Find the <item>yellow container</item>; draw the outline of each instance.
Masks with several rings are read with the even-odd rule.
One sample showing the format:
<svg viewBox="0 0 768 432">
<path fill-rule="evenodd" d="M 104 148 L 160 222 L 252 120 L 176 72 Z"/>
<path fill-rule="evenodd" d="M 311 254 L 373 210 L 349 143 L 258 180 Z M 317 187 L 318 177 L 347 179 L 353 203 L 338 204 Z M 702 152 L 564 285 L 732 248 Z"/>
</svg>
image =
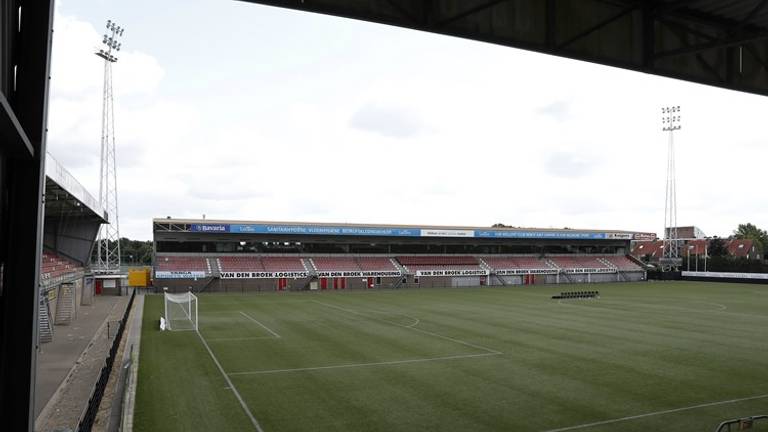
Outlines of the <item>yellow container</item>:
<svg viewBox="0 0 768 432">
<path fill-rule="evenodd" d="M 147 287 L 149 284 L 149 277 L 150 273 L 149 269 L 145 268 L 139 269 L 130 269 L 128 273 L 128 282 L 129 286 L 136 287 Z"/>
</svg>

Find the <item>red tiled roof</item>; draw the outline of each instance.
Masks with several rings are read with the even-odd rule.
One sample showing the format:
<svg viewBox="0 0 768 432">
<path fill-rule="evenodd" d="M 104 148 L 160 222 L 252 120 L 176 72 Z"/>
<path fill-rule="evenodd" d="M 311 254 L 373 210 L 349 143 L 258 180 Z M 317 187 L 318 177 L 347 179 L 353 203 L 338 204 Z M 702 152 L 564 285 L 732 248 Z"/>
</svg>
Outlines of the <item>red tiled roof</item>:
<svg viewBox="0 0 768 432">
<path fill-rule="evenodd" d="M 735 239 L 728 242 L 727 246 L 729 254 L 739 257 L 747 257 L 752 250 L 753 246 L 753 240 L 749 239 Z"/>
<path fill-rule="evenodd" d="M 659 240 L 655 240 L 651 241 L 638 241 L 634 243 L 632 249 L 631 254 L 638 257 L 642 257 L 646 255 L 649 255 L 653 257 L 661 257 L 663 253 L 663 241 Z"/>
</svg>

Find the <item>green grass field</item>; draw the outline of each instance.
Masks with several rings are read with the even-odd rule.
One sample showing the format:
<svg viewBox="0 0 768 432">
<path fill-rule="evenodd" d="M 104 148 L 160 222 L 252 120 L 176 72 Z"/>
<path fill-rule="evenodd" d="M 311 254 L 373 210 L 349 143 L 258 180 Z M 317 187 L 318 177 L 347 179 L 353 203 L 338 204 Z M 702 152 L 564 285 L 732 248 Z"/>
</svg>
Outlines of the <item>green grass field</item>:
<svg viewBox="0 0 768 432">
<path fill-rule="evenodd" d="M 712 431 L 722 419 L 768 413 L 768 286 L 680 282 L 623 284 L 341 292 L 200 296 L 200 332 L 160 332 L 156 325 L 163 308 L 163 296 L 150 296 L 145 301 L 134 426 L 137 431 L 352 431 Z M 556 291 L 600 289 L 601 300 L 549 300 Z M 230 387 L 216 360 L 235 388 Z"/>
</svg>

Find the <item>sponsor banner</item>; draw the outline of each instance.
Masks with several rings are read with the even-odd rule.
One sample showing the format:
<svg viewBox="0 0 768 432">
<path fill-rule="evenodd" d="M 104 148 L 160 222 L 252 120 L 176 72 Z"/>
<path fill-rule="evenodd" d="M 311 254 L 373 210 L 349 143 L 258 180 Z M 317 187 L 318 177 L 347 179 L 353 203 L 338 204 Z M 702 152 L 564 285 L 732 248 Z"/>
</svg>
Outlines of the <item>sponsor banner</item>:
<svg viewBox="0 0 768 432">
<path fill-rule="evenodd" d="M 632 240 L 633 238 L 633 233 L 606 233 L 606 237 L 607 239 L 626 240 Z"/>
<path fill-rule="evenodd" d="M 318 271 L 317 276 L 321 278 L 336 278 L 341 277 L 345 278 L 352 277 L 398 277 L 402 274 L 398 271 Z"/>
<path fill-rule="evenodd" d="M 246 224 L 221 224 L 199 223 L 190 225 L 190 232 L 211 233 L 259 234 L 304 235 L 353 236 L 410 237 L 461 238 L 495 238 L 518 239 L 534 239 L 575 240 L 584 239 L 588 240 L 613 239 L 632 239 L 632 233 L 585 232 L 572 230 L 546 231 L 499 230 L 495 229 L 481 230 L 435 229 L 408 228 L 327 226 L 292 225 Z M 636 240 L 643 233 L 634 234 Z"/>
<path fill-rule="evenodd" d="M 284 225 L 242 224 L 233 224 L 229 226 L 231 233 L 272 234 L 316 235 L 364 236 L 392 236 L 419 237 L 421 231 L 417 229 L 378 227 L 358 227 L 324 226 Z"/>
<path fill-rule="evenodd" d="M 421 237 L 475 237 L 475 232 L 472 230 L 458 230 L 436 229 L 421 229 L 420 232 Z"/>
<path fill-rule="evenodd" d="M 486 238 L 497 238 L 534 239 L 606 239 L 607 233 L 570 231 L 525 231 L 503 230 L 475 230 L 475 237 Z"/>
<path fill-rule="evenodd" d="M 202 278 L 206 277 L 206 273 L 202 271 L 155 271 L 155 279 L 193 279 Z"/>
<path fill-rule="evenodd" d="M 496 274 L 501 276 L 512 275 L 535 274 L 556 274 L 558 270 L 554 269 L 508 269 L 506 270 L 496 270 Z"/>
<path fill-rule="evenodd" d="M 220 233 L 225 233 L 230 232 L 230 225 L 226 224 L 192 224 L 190 227 L 190 231 L 195 232 Z"/>
<path fill-rule="evenodd" d="M 567 269 L 563 269 L 565 273 L 573 274 L 580 273 L 615 273 L 617 270 L 610 268 L 571 268 Z"/>
<path fill-rule="evenodd" d="M 655 233 L 635 233 L 634 236 L 634 240 L 655 240 L 657 236 L 656 235 Z"/>
<path fill-rule="evenodd" d="M 718 278 L 741 279 L 753 279 L 768 280 L 768 274 L 764 273 L 743 273 L 721 272 L 699 272 L 683 271 L 682 274 L 683 277 L 707 277 Z"/>
<path fill-rule="evenodd" d="M 465 270 L 417 270 L 415 275 L 418 277 L 427 276 L 438 276 L 442 277 L 447 276 L 486 276 L 490 274 L 487 270 L 479 269 L 467 269 Z"/>
<path fill-rule="evenodd" d="M 309 276 L 308 272 L 304 271 L 293 272 L 288 271 L 284 272 L 221 272 L 221 279 L 260 279 L 283 278 L 305 278 Z"/>
</svg>

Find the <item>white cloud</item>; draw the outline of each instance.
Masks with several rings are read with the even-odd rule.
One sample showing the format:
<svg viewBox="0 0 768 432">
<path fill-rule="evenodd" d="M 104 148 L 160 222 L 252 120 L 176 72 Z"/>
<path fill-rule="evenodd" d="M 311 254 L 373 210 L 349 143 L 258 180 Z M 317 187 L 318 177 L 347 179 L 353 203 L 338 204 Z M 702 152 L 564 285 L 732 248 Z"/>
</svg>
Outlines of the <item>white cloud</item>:
<svg viewBox="0 0 768 432">
<path fill-rule="evenodd" d="M 361 130 L 377 133 L 387 137 L 402 138 L 408 138 L 416 136 L 424 129 L 424 125 L 418 115 L 405 108 L 392 106 L 388 106 L 373 104 L 367 104 L 356 111 L 350 119 L 349 124 L 354 128 Z"/>
<path fill-rule="evenodd" d="M 184 43 L 169 37 L 162 18 L 139 17 L 144 43 L 133 38 L 114 67 L 116 124 L 122 234 L 136 238 L 151 238 L 151 217 L 200 217 L 233 219 L 488 225 L 498 221 L 517 226 L 559 226 L 662 231 L 666 136 L 660 130 L 660 106 L 671 103 L 683 105 L 683 129 L 677 136 L 679 221 L 698 225 L 710 234 L 726 234 L 745 220 L 768 227 L 768 201 L 757 198 L 764 181 L 763 164 L 768 152 L 768 132 L 761 128 L 767 99 L 496 46 L 399 29 L 251 5 L 205 2 L 191 6 L 171 0 L 168 10 L 184 6 L 189 23 L 206 22 L 186 34 Z M 103 64 L 94 54 L 102 33 L 73 12 L 81 3 L 66 3 L 56 17 L 52 77 L 49 150 L 91 191 L 97 190 Z M 291 38 L 268 37 L 279 30 Z"/>
</svg>

